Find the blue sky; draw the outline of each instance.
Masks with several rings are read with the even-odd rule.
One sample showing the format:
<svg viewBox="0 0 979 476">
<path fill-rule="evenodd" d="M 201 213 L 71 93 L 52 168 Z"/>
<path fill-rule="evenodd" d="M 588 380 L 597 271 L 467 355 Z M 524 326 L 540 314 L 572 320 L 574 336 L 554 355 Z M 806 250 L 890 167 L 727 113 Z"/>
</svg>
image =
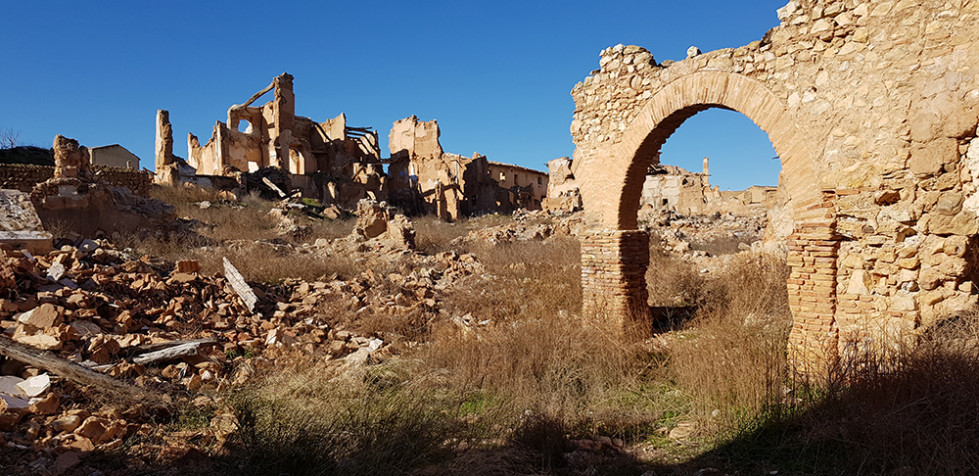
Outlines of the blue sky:
<svg viewBox="0 0 979 476">
<path fill-rule="evenodd" d="M 284 71 L 294 75 L 298 114 L 321 121 L 345 111 L 351 126 L 371 126 L 380 131 L 384 154 L 391 123 L 414 113 L 422 120 L 439 119 L 444 150 L 470 156 L 475 150 L 495 160 L 544 170 L 545 161 L 574 152 L 569 132 L 574 106 L 569 90 L 597 67 L 601 49 L 620 43 L 642 45 L 659 61 L 682 59 L 693 44 L 705 51 L 748 44 L 779 23 L 775 12 L 786 0 L 598 2 L 476 2 L 382 1 L 260 2 L 22 1 L 0 0 L 0 44 L 5 45 L 0 85 L 4 99 L 0 112 L 0 128 L 19 132 L 21 143 L 49 147 L 55 134 L 70 136 L 89 146 L 120 143 L 140 157 L 142 167 L 153 168 L 155 109 L 168 109 L 174 127 L 175 153 L 185 157 L 187 131 L 206 141 L 216 120 L 224 120 L 228 106 L 245 100 Z M 712 183 L 734 189 L 777 181 L 778 163 L 766 135 L 741 114 L 712 109 L 689 119 L 665 145 L 661 161 L 699 171 L 703 156 L 711 156 Z"/>
</svg>

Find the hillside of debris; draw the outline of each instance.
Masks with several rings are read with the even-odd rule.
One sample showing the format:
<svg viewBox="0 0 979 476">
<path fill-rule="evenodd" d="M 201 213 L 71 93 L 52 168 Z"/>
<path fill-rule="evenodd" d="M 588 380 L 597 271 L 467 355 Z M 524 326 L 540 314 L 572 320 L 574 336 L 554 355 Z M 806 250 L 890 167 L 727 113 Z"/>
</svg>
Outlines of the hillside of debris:
<svg viewBox="0 0 979 476">
<path fill-rule="evenodd" d="M 236 199 L 189 187 L 153 189 L 154 198 L 170 203 L 177 226 L 86 238 L 67 229 L 53 230 L 53 250 L 37 254 L 4 247 L 0 278 L 0 446 L 0 465 L 6 474 L 371 474 L 397 472 L 423 474 L 643 474 L 688 474 L 712 468 L 803 474 L 823 463 L 754 448 L 752 440 L 797 451 L 829 451 L 844 433 L 862 455 L 835 463 L 843 472 L 866 463 L 883 465 L 891 457 L 892 425 L 910 426 L 975 410 L 969 382 L 960 382 L 939 414 L 874 404 L 882 396 L 873 382 L 818 399 L 802 383 L 787 379 L 786 341 L 789 328 L 784 254 L 757 241 L 764 233 L 763 219 L 668 214 L 644 224 L 653 236 L 647 282 L 658 334 L 628 335 L 581 315 L 580 256 L 576 236 L 583 228 L 582 217 L 521 211 L 449 222 L 427 217 L 411 219 L 383 202 L 361 201 L 354 214 L 327 217 L 318 202 L 294 198 L 269 201 L 256 197 Z M 967 334 L 972 324 L 964 323 L 957 336 L 906 361 L 907 373 L 891 376 L 903 392 L 893 402 L 915 402 L 931 381 L 970 366 Z M 925 453 L 950 432 L 916 430 L 909 444 Z M 973 440 L 942 450 L 958 463 Z M 739 461 L 747 445 L 762 456 Z M 817 424 L 834 430 L 812 435 Z M 922 468 L 926 461 L 909 460 L 907 466 Z"/>
</svg>

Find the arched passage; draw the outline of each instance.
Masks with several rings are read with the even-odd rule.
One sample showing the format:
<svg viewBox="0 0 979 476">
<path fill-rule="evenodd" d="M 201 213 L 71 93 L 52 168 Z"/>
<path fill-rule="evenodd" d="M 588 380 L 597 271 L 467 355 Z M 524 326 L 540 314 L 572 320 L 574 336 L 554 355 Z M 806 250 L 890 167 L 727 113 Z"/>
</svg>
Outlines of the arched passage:
<svg viewBox="0 0 979 476">
<path fill-rule="evenodd" d="M 601 315 L 625 325 L 631 322 L 644 323 L 648 317 L 645 275 L 648 264 L 648 236 L 637 228 L 637 216 L 645 172 L 658 158 L 660 149 L 667 139 L 685 120 L 708 108 L 724 108 L 741 112 L 767 133 L 782 163 L 782 186 L 788 198 L 787 208 L 792 218 L 794 232 L 789 238 L 789 264 L 792 268 L 792 276 L 787 284 L 794 322 L 790 347 L 804 354 L 794 358 L 811 363 L 835 358 L 836 335 L 833 323 L 835 308 L 836 251 L 838 246 L 835 230 L 833 196 L 823 196 L 816 184 L 815 149 L 799 140 L 796 122 L 779 99 L 761 83 L 737 74 L 715 71 L 703 71 L 682 76 L 653 94 L 622 134 L 621 139 L 576 165 L 575 176 L 584 178 L 579 185 L 590 223 L 597 225 L 582 238 L 582 280 L 585 312 Z"/>
</svg>

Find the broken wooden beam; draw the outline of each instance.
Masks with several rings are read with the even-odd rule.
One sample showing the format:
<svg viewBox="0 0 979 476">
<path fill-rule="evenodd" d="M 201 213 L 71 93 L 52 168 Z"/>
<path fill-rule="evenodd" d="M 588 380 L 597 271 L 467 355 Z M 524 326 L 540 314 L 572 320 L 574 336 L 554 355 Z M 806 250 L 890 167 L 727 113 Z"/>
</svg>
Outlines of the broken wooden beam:
<svg viewBox="0 0 979 476">
<path fill-rule="evenodd" d="M 110 398 L 128 403 L 137 402 L 144 402 L 153 405 L 170 406 L 169 398 L 164 395 L 151 392 L 83 367 L 47 351 L 42 351 L 33 347 L 15 342 L 4 336 L 0 336 L 0 354 L 10 359 L 38 368 L 43 369 L 81 386 L 91 386 L 97 392 Z"/>
<path fill-rule="evenodd" d="M 213 338 L 207 339 L 200 339 L 189 341 L 178 341 L 171 343 L 172 345 L 163 349 L 143 353 L 132 358 L 132 363 L 143 365 L 175 360 L 187 356 L 197 355 L 201 347 L 205 345 L 216 344 L 217 340 Z"/>
<path fill-rule="evenodd" d="M 225 277 L 238 295 L 249 312 L 253 312 L 258 299 L 254 292 L 237 269 L 231 263 L 225 256 L 223 261 Z"/>
</svg>

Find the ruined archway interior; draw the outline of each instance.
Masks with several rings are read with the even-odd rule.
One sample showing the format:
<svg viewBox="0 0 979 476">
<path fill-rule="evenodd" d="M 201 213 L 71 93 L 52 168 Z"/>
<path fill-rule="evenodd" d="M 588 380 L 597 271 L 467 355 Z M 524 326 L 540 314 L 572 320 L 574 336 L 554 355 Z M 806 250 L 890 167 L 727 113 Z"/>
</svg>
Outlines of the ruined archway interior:
<svg viewBox="0 0 979 476">
<path fill-rule="evenodd" d="M 775 277 L 767 283 L 741 283 L 748 286 L 757 285 L 765 300 L 776 303 L 751 312 L 768 314 L 752 318 L 789 322 L 791 318 L 786 298 L 785 238 L 791 231 L 791 221 L 784 212 L 786 197 L 778 187 L 780 164 L 768 135 L 744 115 L 724 106 L 698 106 L 679 111 L 652 131 L 637 154 L 636 161 L 646 167 L 637 201 L 626 205 L 634 210 L 638 229 L 650 235 L 650 261 L 645 280 L 654 328 L 670 324 L 694 315 L 705 302 L 709 286 L 715 276 L 732 274 L 731 263 L 747 259 L 764 259 Z M 731 175 L 733 169 L 741 169 L 737 177 L 717 175 L 715 167 Z M 632 201 L 637 196 L 634 192 L 626 194 Z"/>
</svg>

